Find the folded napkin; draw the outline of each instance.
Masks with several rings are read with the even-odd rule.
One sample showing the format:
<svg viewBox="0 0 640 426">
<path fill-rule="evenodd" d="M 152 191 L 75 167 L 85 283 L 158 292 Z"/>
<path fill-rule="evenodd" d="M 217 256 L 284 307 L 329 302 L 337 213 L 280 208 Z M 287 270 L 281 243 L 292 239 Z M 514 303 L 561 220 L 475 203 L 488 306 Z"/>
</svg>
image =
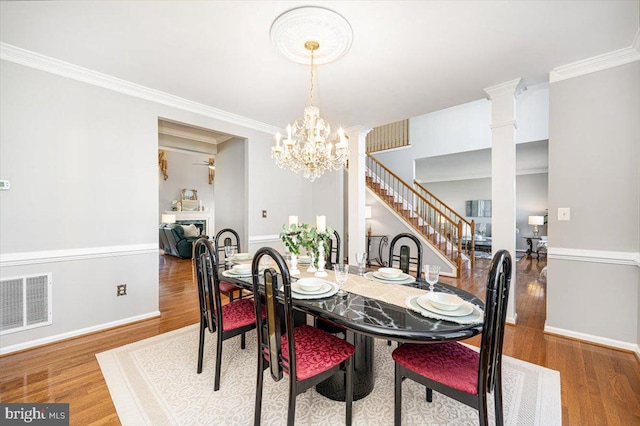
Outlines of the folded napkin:
<svg viewBox="0 0 640 426">
<path fill-rule="evenodd" d="M 477 305 L 473 305 L 473 310 L 470 314 L 463 316 L 450 316 L 436 313 L 423 308 L 417 303 L 417 298 L 421 296 L 408 296 L 405 301 L 407 307 L 411 310 L 429 318 L 448 321 L 460 324 L 481 324 L 484 320 L 484 312 Z"/>
</svg>

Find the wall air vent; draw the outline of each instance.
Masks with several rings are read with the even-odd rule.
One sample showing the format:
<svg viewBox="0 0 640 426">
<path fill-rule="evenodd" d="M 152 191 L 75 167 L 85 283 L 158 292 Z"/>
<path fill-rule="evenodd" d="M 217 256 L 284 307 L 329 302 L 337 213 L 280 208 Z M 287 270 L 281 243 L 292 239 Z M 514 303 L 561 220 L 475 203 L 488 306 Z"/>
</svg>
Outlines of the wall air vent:
<svg viewBox="0 0 640 426">
<path fill-rule="evenodd" d="M 52 324 L 52 273 L 9 278 L 3 278 L 0 282 L 0 335 Z"/>
</svg>

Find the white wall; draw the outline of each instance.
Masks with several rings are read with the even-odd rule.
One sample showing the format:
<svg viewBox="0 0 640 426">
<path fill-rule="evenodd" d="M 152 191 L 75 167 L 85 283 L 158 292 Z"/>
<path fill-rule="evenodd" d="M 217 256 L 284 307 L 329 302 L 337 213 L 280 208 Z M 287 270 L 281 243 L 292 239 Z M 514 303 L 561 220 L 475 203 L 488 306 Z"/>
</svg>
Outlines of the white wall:
<svg viewBox="0 0 640 426">
<path fill-rule="evenodd" d="M 182 104 L 160 97 L 155 102 L 122 93 L 117 82 L 110 81 L 111 90 L 73 79 L 84 77 L 76 68 L 69 73 L 63 64 L 46 61 L 51 73 L 2 60 L 0 64 L 0 162 L 1 178 L 11 181 L 12 190 L 0 192 L 0 276 L 4 278 L 27 274 L 53 272 L 53 325 L 1 336 L 0 353 L 156 315 L 158 311 L 158 240 L 159 175 L 157 163 L 159 118 L 224 132 L 247 140 L 247 193 L 240 195 L 250 201 L 235 215 L 245 220 L 247 237 L 277 234 L 288 215 L 297 210 L 300 216 L 315 217 L 312 210 L 313 186 L 303 178 L 275 167 L 269 155 L 272 138 L 270 127 L 247 120 L 247 126 L 215 118 L 221 114 L 204 106 L 193 112 L 193 103 Z M 128 296 L 116 297 L 116 284 L 128 283 Z M 260 209 L 267 209 L 271 215 L 268 219 L 260 219 Z M 136 91 L 128 84 L 126 92 Z M 61 77 L 58 71 L 73 78 Z M 93 73 L 89 81 L 97 79 Z"/>
<path fill-rule="evenodd" d="M 216 173 L 214 181 L 215 193 L 215 231 L 211 231 L 213 237 L 221 230 L 227 228 L 234 229 L 240 236 L 242 252 L 248 247 L 248 236 L 246 218 L 245 214 L 247 203 L 246 191 L 247 187 L 246 153 L 247 141 L 235 138 L 217 145 L 216 166 Z"/>
<path fill-rule="evenodd" d="M 640 60 L 628 64 L 550 84 L 549 242 L 547 320 L 545 330 L 638 350 L 639 334 L 639 299 L 640 197 Z M 556 210 L 561 207 L 571 209 L 570 221 L 558 221 Z"/>
<path fill-rule="evenodd" d="M 491 148 L 491 102 L 486 98 L 409 119 L 411 147 L 375 155 L 381 162 L 408 183 L 412 184 L 414 177 L 413 161 L 416 159 Z M 516 133 L 516 144 L 548 139 L 548 119 L 549 111 L 548 100 L 549 92 L 548 83 L 529 87 L 517 97 L 517 115 L 518 129 Z"/>
<path fill-rule="evenodd" d="M 536 174 L 516 175 L 516 228 L 520 230 L 516 237 L 516 249 L 521 250 L 527 250 L 526 240 L 522 237 L 532 235 L 533 227 L 528 222 L 528 215 L 545 215 L 548 193 L 548 177 L 546 173 Z M 477 179 L 427 183 L 423 185 L 437 196 L 445 199 L 450 207 L 464 215 L 467 200 L 478 199 L 491 199 L 491 178 Z M 466 217 L 467 220 L 475 220 L 477 230 L 477 223 L 491 223 L 491 218 Z M 546 235 L 546 226 L 541 226 L 539 230 L 541 235 Z"/>
<path fill-rule="evenodd" d="M 162 172 L 158 169 L 159 191 L 159 215 L 161 215 L 166 211 L 171 210 L 171 204 L 173 200 L 180 201 L 182 189 L 193 189 L 197 190 L 198 197 L 205 209 L 214 210 L 215 205 L 214 192 L 214 185 L 209 183 L 208 179 L 209 173 L 209 169 L 206 164 L 211 155 L 205 154 L 192 154 L 166 150 L 166 155 L 168 167 L 167 169 L 168 179 L 164 180 Z"/>
</svg>

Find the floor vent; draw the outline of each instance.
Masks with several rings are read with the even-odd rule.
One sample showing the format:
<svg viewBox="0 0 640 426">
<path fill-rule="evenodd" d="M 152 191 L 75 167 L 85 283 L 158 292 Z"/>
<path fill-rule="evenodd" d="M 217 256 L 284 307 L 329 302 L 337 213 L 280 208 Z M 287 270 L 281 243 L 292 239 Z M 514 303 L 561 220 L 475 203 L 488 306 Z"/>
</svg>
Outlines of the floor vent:
<svg viewBox="0 0 640 426">
<path fill-rule="evenodd" d="M 52 299 L 51 295 L 52 285 L 51 273 L 1 279 L 0 284 L 0 335 L 16 332 L 37 327 L 48 325 L 52 323 Z"/>
</svg>

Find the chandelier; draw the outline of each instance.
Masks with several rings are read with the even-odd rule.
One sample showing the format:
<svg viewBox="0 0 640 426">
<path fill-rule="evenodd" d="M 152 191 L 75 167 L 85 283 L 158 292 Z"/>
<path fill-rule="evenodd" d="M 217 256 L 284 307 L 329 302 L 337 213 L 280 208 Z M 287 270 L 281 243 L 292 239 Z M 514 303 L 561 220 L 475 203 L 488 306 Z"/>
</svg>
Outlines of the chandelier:
<svg viewBox="0 0 640 426">
<path fill-rule="evenodd" d="M 314 71 L 314 52 L 321 46 L 315 41 L 307 41 L 304 45 L 305 49 L 311 52 L 311 70 L 310 99 L 309 106 L 305 107 L 303 118 L 299 118 L 287 126 L 287 137 L 281 142 L 282 137 L 278 131 L 276 135 L 276 145 L 272 147 L 272 157 L 280 168 L 287 168 L 297 173 L 303 172 L 304 177 L 312 181 L 321 176 L 325 171 L 338 170 L 345 165 L 349 154 L 348 141 L 341 127 L 336 134 L 331 134 L 331 125 L 320 116 L 319 108 L 313 105 Z"/>
</svg>

